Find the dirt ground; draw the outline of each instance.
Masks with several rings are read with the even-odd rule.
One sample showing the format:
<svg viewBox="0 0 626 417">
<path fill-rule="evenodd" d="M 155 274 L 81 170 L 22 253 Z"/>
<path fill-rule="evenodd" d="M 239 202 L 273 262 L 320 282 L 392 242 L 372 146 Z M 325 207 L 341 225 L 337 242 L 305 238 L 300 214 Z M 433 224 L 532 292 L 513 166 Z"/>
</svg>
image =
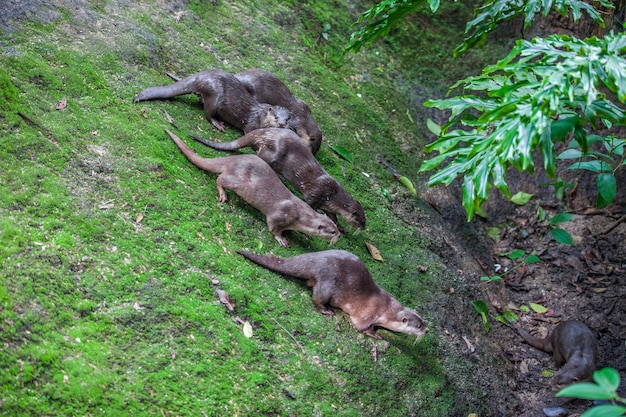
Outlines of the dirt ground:
<svg viewBox="0 0 626 417">
<path fill-rule="evenodd" d="M 554 197 L 553 188 L 542 186 L 548 179 L 541 173 L 531 176 L 511 171 L 509 178 L 514 189 L 537 195 L 525 206 L 515 206 L 497 192 L 493 192 L 485 206 L 488 218 L 465 223 L 460 203 L 460 190 L 454 188 L 421 189 L 424 198 L 432 208 L 440 214 L 443 224 L 426 226 L 433 237 L 433 249 L 458 269 L 474 298 L 484 300 L 490 308 L 490 331 L 486 335 L 479 325 L 471 337 L 467 333 L 466 324 L 459 324 L 466 314 L 478 321 L 478 316 L 462 306 L 448 304 L 451 318 L 446 329 L 450 342 L 466 352 L 468 360 L 484 360 L 481 355 L 493 355 L 493 365 L 484 369 L 484 375 L 477 375 L 477 380 L 488 379 L 491 372 L 500 372 L 508 387 L 497 388 L 493 397 L 514 394 L 518 416 L 543 416 L 543 408 L 563 407 L 563 415 L 576 416 L 591 406 L 591 401 L 575 400 L 567 402 L 553 396 L 558 388 L 551 385 L 549 375 L 543 376 L 543 370 L 556 370 L 551 356 L 526 344 L 516 332 L 493 319 L 507 309 L 521 317 L 517 324 L 540 337 L 544 337 L 559 322 L 566 319 L 577 319 L 587 323 L 597 335 L 599 351 L 598 366 L 618 369 L 622 380 L 626 381 L 626 248 L 625 194 L 620 190 L 614 204 L 601 210 L 595 208 L 594 177 L 580 172 L 565 172 L 566 182 L 579 183 L 577 190 L 560 201 Z M 546 219 L 564 211 L 574 214 L 572 220 L 559 225 L 573 236 L 574 243 L 570 246 L 558 243 L 551 237 L 549 221 L 538 219 L 538 204 L 546 211 Z M 540 262 L 518 266 L 520 262 L 501 255 L 518 249 L 539 256 Z M 519 311 L 519 307 L 533 302 L 549 309 L 543 314 Z M 416 222 L 415 215 L 398 206 L 397 214 L 411 224 Z M 481 282 L 479 277 L 499 275 L 505 277 L 501 281 Z M 620 173 L 617 184 L 624 183 L 624 173 Z M 626 395 L 626 387 L 621 382 L 621 396 Z M 495 238 L 487 236 L 488 228 L 492 228 Z"/>
</svg>

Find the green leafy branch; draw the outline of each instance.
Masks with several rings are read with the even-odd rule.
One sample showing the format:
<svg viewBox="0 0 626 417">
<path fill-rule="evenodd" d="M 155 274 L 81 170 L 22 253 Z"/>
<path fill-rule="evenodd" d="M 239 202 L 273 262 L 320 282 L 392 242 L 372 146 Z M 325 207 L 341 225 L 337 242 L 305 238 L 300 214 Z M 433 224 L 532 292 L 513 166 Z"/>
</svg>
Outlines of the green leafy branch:
<svg viewBox="0 0 626 417">
<path fill-rule="evenodd" d="M 581 156 L 601 157 L 590 152 L 589 144 L 597 137 L 588 134 L 588 129 L 611 128 L 626 125 L 626 111 L 607 97 L 612 93 L 622 105 L 626 100 L 626 35 L 622 33 L 600 39 L 590 38 L 583 41 L 570 36 L 559 35 L 518 42 L 509 55 L 494 65 L 486 67 L 481 75 L 464 79 L 452 86 L 450 92 L 461 85 L 464 92 L 476 92 L 439 100 L 429 100 L 424 105 L 451 112 L 447 123 L 441 127 L 439 138 L 425 148 L 428 152 L 437 151 L 438 156 L 423 162 L 420 172 L 440 169 L 429 178 L 429 185 L 448 184 L 462 175 L 463 204 L 470 220 L 486 199 L 489 189 L 494 185 L 510 199 L 510 195 L 505 176 L 508 166 L 533 173 L 534 168 L 533 153 L 537 149 L 541 152 L 545 169 L 550 178 L 554 178 L 556 171 L 555 141 L 564 141 L 573 135 L 571 148 L 580 147 Z M 601 139 L 617 157 L 617 161 L 605 153 L 603 157 L 612 159 L 616 164 L 609 170 L 600 160 L 599 171 L 603 187 L 601 201 L 608 204 L 614 196 L 610 183 L 614 178 L 613 171 L 623 165 L 623 140 L 608 136 Z M 570 168 L 584 169 L 585 166 L 575 165 Z"/>
<path fill-rule="evenodd" d="M 505 275 L 512 272 L 516 270 L 523 265 L 535 263 L 540 262 L 540 258 L 536 255 L 532 253 L 526 256 L 525 251 L 521 249 L 516 249 L 505 255 L 505 256 L 511 260 L 518 260 L 518 262 L 512 267 L 499 275 L 489 276 L 483 276 L 479 279 L 482 281 L 493 281 L 502 280 Z"/>
<path fill-rule="evenodd" d="M 606 26 L 599 12 L 590 4 L 582 0 L 491 0 L 474 10 L 474 18 L 466 24 L 464 42 L 455 49 L 454 56 L 458 56 L 477 44 L 482 44 L 489 33 L 499 25 L 519 15 L 524 14 L 524 28 L 528 27 L 539 12 L 545 17 L 553 7 L 562 15 L 567 16 L 570 12 L 575 22 L 582 17 L 582 10 L 586 13 L 601 27 Z M 439 9 L 441 0 L 383 0 L 361 14 L 356 24 L 365 24 L 350 35 L 350 39 L 344 50 L 344 54 L 351 50 L 356 53 L 365 45 L 370 44 L 377 38 L 388 34 L 391 29 L 407 14 L 427 5 L 433 13 Z M 609 0 L 598 0 L 599 5 L 610 9 L 615 8 Z"/>
<path fill-rule="evenodd" d="M 388 34 L 391 29 L 407 14 L 423 6 L 428 3 L 433 12 L 437 11 L 440 4 L 440 0 L 384 0 L 362 13 L 356 24 L 367 22 L 363 26 L 351 34 L 349 42 L 344 50 L 344 54 L 351 50 L 356 53 L 366 44 L 370 44 L 377 38 Z"/>
<path fill-rule="evenodd" d="M 598 174 L 596 178 L 596 184 L 598 192 L 597 199 L 597 207 L 603 207 L 613 201 L 617 187 L 615 177 L 615 172 L 622 166 L 626 165 L 626 155 L 625 150 L 626 140 L 618 138 L 614 136 L 603 137 L 596 135 L 587 135 L 587 142 L 588 146 L 598 142 L 604 146 L 605 152 L 593 151 L 588 148 L 584 152 L 576 141 L 571 141 L 567 150 L 560 154 L 556 159 L 578 159 L 578 161 L 571 164 L 567 169 L 581 169 L 590 171 Z"/>
<path fill-rule="evenodd" d="M 486 334 L 490 330 L 488 318 L 490 313 L 489 307 L 483 300 L 475 300 L 470 303 L 481 317 Z M 519 320 L 519 316 L 509 309 L 504 309 L 501 315 L 497 315 L 493 318 L 499 322 L 510 327 Z M 547 308 L 539 304 L 530 302 L 528 306 L 523 305 L 519 307 L 519 310 L 523 312 L 530 312 L 531 308 L 535 313 L 542 314 L 549 312 Z"/>
<path fill-rule="evenodd" d="M 483 44 L 488 34 L 501 24 L 523 14 L 524 18 L 524 29 L 528 28 L 535 18 L 537 13 L 541 13 L 545 17 L 553 7 L 563 16 L 567 17 L 571 10 L 574 21 L 580 20 L 583 9 L 600 27 L 606 27 L 599 12 L 590 4 L 581 0 L 556 1 L 550 0 L 518 0 L 514 1 L 508 0 L 491 0 L 486 2 L 480 7 L 474 10 L 474 18 L 466 24 L 464 42 L 455 49 L 454 56 L 458 57 L 470 48 L 478 44 Z M 615 7 L 609 1 L 599 0 L 600 5 L 609 8 Z"/>
<path fill-rule="evenodd" d="M 618 372 L 612 368 L 604 368 L 594 372 L 593 379 L 595 383 L 587 382 L 573 384 L 562 389 L 555 395 L 558 397 L 573 397 L 592 400 L 608 401 L 609 403 L 605 404 L 595 405 L 584 412 L 580 417 L 618 417 L 626 415 L 626 399 L 621 397 L 617 394 L 617 390 L 620 384 L 620 377 Z"/>
</svg>

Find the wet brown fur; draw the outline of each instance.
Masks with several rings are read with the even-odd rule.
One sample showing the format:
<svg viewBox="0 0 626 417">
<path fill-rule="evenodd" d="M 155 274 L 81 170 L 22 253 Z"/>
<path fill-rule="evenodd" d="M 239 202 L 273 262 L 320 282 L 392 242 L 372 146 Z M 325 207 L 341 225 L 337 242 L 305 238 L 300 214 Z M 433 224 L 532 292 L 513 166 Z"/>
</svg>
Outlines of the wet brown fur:
<svg viewBox="0 0 626 417">
<path fill-rule="evenodd" d="M 203 104 L 205 116 L 209 122 L 221 131 L 224 131 L 223 121 L 241 130 L 245 133 L 264 127 L 286 127 L 289 123 L 290 111 L 280 106 L 261 103 L 254 99 L 239 80 L 229 73 L 218 69 L 214 69 L 197 73 L 181 79 L 170 85 L 149 87 L 138 94 L 135 98 L 135 102 L 157 99 L 168 99 L 180 95 L 193 93 L 199 95 Z"/>
<path fill-rule="evenodd" d="M 597 367 L 597 341 L 595 335 L 587 325 L 579 321 L 570 320 L 559 323 L 548 337 L 544 339 L 534 337 L 525 331 L 517 327 L 515 328 L 528 344 L 545 352 L 553 354 L 556 367 L 560 369 L 553 378 L 553 385 L 564 385 L 579 381 L 589 380 Z"/>
<path fill-rule="evenodd" d="M 365 229 L 366 219 L 364 211 L 360 203 L 350 195 L 340 183 L 326 172 L 296 134 L 288 129 L 267 128 L 253 131 L 231 142 L 215 142 L 193 136 L 196 140 L 212 148 L 227 151 L 232 151 L 247 147 L 254 149 L 258 156 L 270 165 L 275 171 L 281 175 L 301 193 L 303 200 L 313 208 L 324 210 L 336 223 L 336 215 L 340 216 L 353 226 L 360 230 Z"/>
<path fill-rule="evenodd" d="M 249 204 L 265 214 L 268 227 L 281 246 L 288 246 L 288 242 L 281 234 L 286 230 L 293 230 L 327 239 L 334 243 L 340 235 L 336 225 L 326 216 L 316 212 L 312 208 L 292 194 L 285 186 L 267 163 L 255 155 L 240 155 L 218 158 L 202 158 L 189 149 L 179 138 L 167 129 L 166 132 L 179 148 L 188 160 L 201 169 L 219 174 L 216 181 L 219 194 L 219 202 L 224 203 L 227 199 L 225 188 L 233 191 Z"/>
<path fill-rule="evenodd" d="M 321 145 L 322 139 L 322 133 L 312 116 L 309 106 L 303 101 L 295 97 L 287 87 L 280 79 L 270 72 L 262 69 L 255 68 L 246 70 L 236 74 L 235 77 L 240 80 L 245 87 L 258 102 L 281 106 L 286 108 L 291 112 L 292 116 L 289 121 L 289 128 L 295 131 L 310 149 L 313 154 L 317 153 Z"/>
<path fill-rule="evenodd" d="M 352 323 L 357 330 L 378 339 L 382 338 L 375 330 L 379 327 L 394 331 L 422 337 L 428 330 L 422 318 L 413 310 L 404 306 L 391 295 L 376 284 L 363 263 L 352 253 L 342 250 L 331 250 L 308 253 L 287 258 L 269 256 L 238 250 L 237 252 L 258 265 L 276 272 L 307 280 L 305 284 L 313 289 L 313 301 L 318 310 L 325 315 L 334 315 L 328 306 L 339 308 L 349 315 Z"/>
</svg>

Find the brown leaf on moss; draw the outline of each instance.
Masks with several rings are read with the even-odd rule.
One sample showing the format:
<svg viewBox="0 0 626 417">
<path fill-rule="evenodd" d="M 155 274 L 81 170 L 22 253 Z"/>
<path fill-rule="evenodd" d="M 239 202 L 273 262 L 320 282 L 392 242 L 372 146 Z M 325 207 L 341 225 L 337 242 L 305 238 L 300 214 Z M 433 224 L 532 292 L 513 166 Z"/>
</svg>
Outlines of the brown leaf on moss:
<svg viewBox="0 0 626 417">
<path fill-rule="evenodd" d="M 367 242 L 365 242 L 365 244 L 370 254 L 374 259 L 382 262 L 384 261 L 381 255 L 379 250 L 373 245 Z"/>
<path fill-rule="evenodd" d="M 230 311 L 234 311 L 234 306 L 229 299 L 228 295 L 225 291 L 217 289 L 216 291 L 219 298 L 220 303 L 221 303 Z"/>
</svg>

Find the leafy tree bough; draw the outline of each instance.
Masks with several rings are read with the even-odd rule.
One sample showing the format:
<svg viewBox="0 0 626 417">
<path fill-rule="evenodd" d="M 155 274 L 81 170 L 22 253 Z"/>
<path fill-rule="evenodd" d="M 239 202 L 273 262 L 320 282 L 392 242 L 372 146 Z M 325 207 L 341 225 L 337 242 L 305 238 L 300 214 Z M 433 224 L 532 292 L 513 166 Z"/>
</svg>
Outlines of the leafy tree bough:
<svg viewBox="0 0 626 417">
<path fill-rule="evenodd" d="M 427 151 L 438 151 L 439 155 L 423 163 L 421 171 L 430 171 L 447 162 L 446 167 L 432 176 L 429 185 L 448 184 L 463 174 L 463 203 L 470 219 L 486 199 L 491 182 L 506 195 L 511 196 L 504 176 L 509 164 L 522 171 L 534 171 L 533 152 L 539 148 L 548 175 L 553 178 L 556 174 L 556 159 L 579 159 L 569 167 L 597 172 L 598 206 L 603 207 L 612 202 L 616 191 L 614 171 L 624 165 L 624 147 L 626 140 L 612 135 L 600 136 L 591 134 L 592 129 L 618 129 L 626 124 L 626 112 L 610 98 L 615 97 L 622 104 L 626 99 L 626 60 L 622 57 L 626 49 L 626 35 L 618 34 L 599 39 L 593 38 L 583 41 L 564 35 L 519 42 L 507 58 L 484 70 L 482 75 L 461 80 L 453 88 L 462 85 L 464 90 L 484 92 L 484 96 L 469 94 L 448 99 L 428 101 L 425 105 L 451 111 L 450 120 L 441 130 L 439 139 L 427 147 Z M 556 156 L 554 142 L 569 140 L 568 150 Z M 589 146 L 600 141 L 604 146 L 603 150 L 595 151 Z M 452 129 L 460 124 L 469 129 Z"/>
<path fill-rule="evenodd" d="M 440 138 L 427 147 L 426 151 L 437 151 L 438 155 L 422 164 L 420 171 L 439 170 L 430 177 L 429 185 L 450 184 L 459 176 L 463 177 L 463 204 L 470 220 L 486 199 L 492 184 L 510 198 L 509 188 L 504 178 L 509 165 L 523 171 L 534 172 L 533 152 L 540 149 L 546 171 L 552 179 L 556 176 L 556 158 L 579 160 L 568 168 L 589 170 L 597 173 L 598 206 L 603 207 L 612 202 L 616 191 L 615 171 L 624 165 L 624 139 L 613 134 L 626 124 L 626 115 L 622 106 L 626 100 L 626 37 L 623 33 L 611 34 L 601 39 L 591 38 L 580 40 L 570 36 L 558 35 L 526 41 L 521 39 L 507 57 L 483 70 L 481 76 L 469 77 L 454 84 L 450 90 L 461 86 L 464 94 L 444 100 L 429 100 L 424 105 L 452 112 L 448 121 L 441 129 L 431 123 L 431 130 Z M 591 4 L 576 0 L 562 2 L 518 1 L 511 2 L 494 0 L 475 10 L 475 17 L 466 26 L 466 38 L 455 51 L 456 56 L 482 42 L 499 25 L 519 15 L 524 15 L 524 27 L 528 27 L 540 11 L 545 17 L 553 7 L 564 16 L 571 12 L 574 20 L 580 19 L 583 10 L 601 27 L 605 26 L 599 12 Z M 395 1 L 385 0 L 363 13 L 358 22 L 368 22 L 352 35 L 346 50 L 358 50 L 378 37 L 386 34 L 408 13 L 428 4 L 433 12 L 438 10 L 440 1 Z M 567 140 L 569 149 L 557 156 L 553 143 Z M 592 133 L 603 128 L 610 132 L 602 136 Z M 601 142 L 603 149 L 589 148 L 594 142 Z M 600 6 L 614 8 L 609 2 L 601 1 Z"/>
</svg>

